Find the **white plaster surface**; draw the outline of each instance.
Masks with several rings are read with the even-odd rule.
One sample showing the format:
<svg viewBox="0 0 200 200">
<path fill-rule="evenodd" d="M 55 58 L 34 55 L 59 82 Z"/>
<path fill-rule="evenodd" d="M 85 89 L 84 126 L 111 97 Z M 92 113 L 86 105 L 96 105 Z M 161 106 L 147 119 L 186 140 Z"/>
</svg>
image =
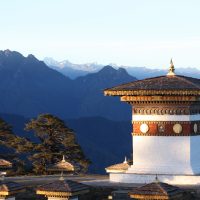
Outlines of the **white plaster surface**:
<svg viewBox="0 0 200 200">
<path fill-rule="evenodd" d="M 5 197 L 0 197 L 0 200 L 15 200 L 15 197 L 7 197 L 3 198 Z"/>
<path fill-rule="evenodd" d="M 181 175 L 193 175 L 200 174 L 200 136 L 133 136 L 133 165 L 128 169 L 127 173 L 144 174 L 160 174 Z"/>
<path fill-rule="evenodd" d="M 110 174 L 110 180 L 111 182 L 130 183 L 137 183 L 144 184 L 153 182 L 155 180 L 156 174 L 138 174 L 120 173 L 115 173 Z M 195 176 L 185 175 L 157 175 L 159 181 L 164 182 L 169 184 L 186 185 L 200 185 L 200 176 L 194 175 Z"/>
<path fill-rule="evenodd" d="M 132 114 L 132 121 L 199 121 L 200 119 L 200 114 L 192 115 L 138 115 L 134 114 L 133 116 Z"/>
<path fill-rule="evenodd" d="M 66 198 L 54 197 L 48 197 L 48 200 L 78 200 L 78 197 L 71 197 L 67 198 L 66 196 Z M 1 199 L 0 198 L 0 200 L 1 200 Z"/>
<path fill-rule="evenodd" d="M 68 198 L 64 198 L 56 197 L 48 197 L 48 200 L 68 200 Z"/>
</svg>

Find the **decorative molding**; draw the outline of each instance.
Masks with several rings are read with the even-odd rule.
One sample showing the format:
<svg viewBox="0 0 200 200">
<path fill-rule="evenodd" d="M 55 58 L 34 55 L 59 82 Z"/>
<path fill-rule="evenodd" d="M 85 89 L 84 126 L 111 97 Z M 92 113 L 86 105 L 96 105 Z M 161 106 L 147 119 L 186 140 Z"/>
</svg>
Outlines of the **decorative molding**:
<svg viewBox="0 0 200 200">
<path fill-rule="evenodd" d="M 133 125 L 138 124 L 144 124 L 142 123 L 151 124 L 176 124 L 174 123 L 189 124 L 200 123 L 200 121 L 180 121 L 182 122 L 178 121 L 133 121 L 132 123 Z"/>
<path fill-rule="evenodd" d="M 109 90 L 109 89 L 104 91 L 104 95 L 109 96 L 133 96 L 138 95 L 136 96 L 145 95 L 160 95 L 167 96 L 165 95 L 176 96 L 189 96 L 193 95 L 196 96 L 200 96 L 200 90 Z"/>
<path fill-rule="evenodd" d="M 196 133 L 186 134 L 179 134 L 172 132 L 168 134 L 163 134 L 159 133 L 157 134 L 143 133 L 137 133 L 133 132 L 132 134 L 131 132 L 132 136 L 167 136 L 165 137 L 174 136 L 182 137 L 185 136 L 200 136 L 200 133 L 194 134 Z"/>
<path fill-rule="evenodd" d="M 195 114 L 197 115 L 132 115 L 132 120 L 133 122 L 140 121 L 200 121 L 200 114 Z"/>
<path fill-rule="evenodd" d="M 173 115 L 193 115 L 200 114 L 200 106 L 192 108 L 190 106 L 186 107 L 175 106 L 167 107 L 158 106 L 156 107 L 144 106 L 142 107 L 137 107 L 132 109 L 133 113 L 133 115 L 150 115 L 148 114 L 155 115 L 166 115 L 164 114 Z"/>
<path fill-rule="evenodd" d="M 188 123 L 180 122 L 158 122 L 159 123 L 149 122 L 137 123 L 133 124 L 133 135 L 152 136 L 181 136 L 200 135 L 200 121 L 196 122 L 186 122 Z M 148 130 L 146 131 L 142 131 L 141 128 L 145 123 L 148 127 Z"/>
<path fill-rule="evenodd" d="M 131 101 L 135 102 L 136 100 L 136 102 L 140 101 L 145 102 L 145 101 L 150 102 L 155 102 L 160 101 L 158 102 L 162 101 L 161 102 L 163 101 L 166 102 L 170 101 L 175 102 L 180 102 L 184 101 L 183 102 L 187 101 L 191 102 L 200 101 L 200 97 L 198 96 L 122 96 L 121 99 L 121 101 Z"/>
</svg>

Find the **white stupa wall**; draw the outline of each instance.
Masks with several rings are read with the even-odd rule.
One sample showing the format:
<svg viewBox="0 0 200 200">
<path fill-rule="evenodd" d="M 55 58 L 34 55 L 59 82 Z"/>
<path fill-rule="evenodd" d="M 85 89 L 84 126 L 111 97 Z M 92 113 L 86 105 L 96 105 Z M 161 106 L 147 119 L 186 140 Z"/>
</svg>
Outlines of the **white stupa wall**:
<svg viewBox="0 0 200 200">
<path fill-rule="evenodd" d="M 78 197 L 71 197 L 67 198 L 69 197 L 64 198 L 60 197 L 48 197 L 48 200 L 78 200 Z"/>
<path fill-rule="evenodd" d="M 138 122 L 145 121 L 165 121 L 163 122 L 172 121 L 200 121 L 200 114 L 190 115 L 170 115 L 164 114 L 166 115 L 132 115 L 132 121 Z"/>
<path fill-rule="evenodd" d="M 155 174 L 183 174 L 185 175 L 200 174 L 200 136 L 133 136 L 133 165 L 129 169 L 127 173 L 134 173 Z"/>
</svg>

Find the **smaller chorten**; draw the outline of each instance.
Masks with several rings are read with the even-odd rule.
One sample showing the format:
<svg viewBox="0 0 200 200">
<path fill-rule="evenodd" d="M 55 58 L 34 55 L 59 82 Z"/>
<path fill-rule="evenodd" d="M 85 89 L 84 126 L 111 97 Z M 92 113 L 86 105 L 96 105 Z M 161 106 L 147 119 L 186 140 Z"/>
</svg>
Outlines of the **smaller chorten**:
<svg viewBox="0 0 200 200">
<path fill-rule="evenodd" d="M 184 199 L 183 192 L 185 192 L 181 189 L 175 186 L 170 185 L 166 183 L 160 182 L 156 174 L 156 178 L 154 182 L 147 184 L 137 188 L 135 188 L 130 192 L 129 193 L 131 199 L 140 200 L 138 199 L 149 200 L 147 199 L 156 200 L 166 200 L 164 199 L 173 200 L 182 200 Z"/>
<path fill-rule="evenodd" d="M 119 163 L 114 165 L 112 165 L 106 168 L 105 169 L 107 173 L 114 173 L 125 172 L 130 166 L 128 162 L 126 156 L 125 159 L 123 163 Z"/>
<path fill-rule="evenodd" d="M 49 166 L 47 170 L 49 171 L 58 172 L 62 172 L 63 174 L 64 170 L 66 172 L 74 172 L 75 170 L 75 169 L 74 165 L 69 162 L 68 163 L 65 159 L 65 157 L 63 154 L 63 157 L 61 161 L 55 164 Z"/>
<path fill-rule="evenodd" d="M 8 170 L 12 168 L 12 163 L 4 159 L 0 159 L 0 176 L 4 177 L 4 175 L 6 175 Z"/>
<path fill-rule="evenodd" d="M 43 195 L 49 199 L 47 200 L 78 200 L 78 197 L 83 194 L 85 194 L 89 192 L 89 187 L 81 183 L 76 182 L 69 180 L 64 180 L 64 178 L 62 176 L 58 181 L 54 181 L 54 182 L 43 185 L 37 188 L 36 193 L 40 195 Z"/>
<path fill-rule="evenodd" d="M 172 60 L 171 58 L 170 64 L 169 71 L 167 75 L 168 76 L 174 76 L 175 75 L 174 70 L 175 72 L 175 68 Z"/>
<path fill-rule="evenodd" d="M 0 200 L 15 200 L 15 195 L 19 193 L 19 192 L 23 192 L 25 191 L 25 187 L 18 183 L 14 182 L 9 182 L 3 181 L 1 182 L 0 183 Z"/>
<path fill-rule="evenodd" d="M 5 169 L 12 168 L 12 163 L 4 159 L 0 159 L 0 169 Z"/>
</svg>

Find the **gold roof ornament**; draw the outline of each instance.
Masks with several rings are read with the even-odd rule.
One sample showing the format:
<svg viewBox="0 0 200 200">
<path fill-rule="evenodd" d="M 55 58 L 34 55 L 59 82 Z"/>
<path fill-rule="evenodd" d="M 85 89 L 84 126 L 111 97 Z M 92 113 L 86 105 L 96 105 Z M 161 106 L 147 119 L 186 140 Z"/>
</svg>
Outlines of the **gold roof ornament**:
<svg viewBox="0 0 200 200">
<path fill-rule="evenodd" d="M 125 159 L 123 163 L 126 163 L 124 164 L 128 163 L 127 160 L 126 156 L 125 155 Z"/>
<path fill-rule="evenodd" d="M 63 155 L 62 162 L 66 162 L 65 157 L 65 155 Z"/>
<path fill-rule="evenodd" d="M 154 181 L 156 183 L 160 182 L 158 178 L 158 177 L 157 173 Z"/>
<path fill-rule="evenodd" d="M 175 72 L 175 68 L 172 60 L 171 58 L 170 64 L 169 71 L 167 75 L 168 76 L 174 76 L 175 75 L 174 70 Z"/>
</svg>

